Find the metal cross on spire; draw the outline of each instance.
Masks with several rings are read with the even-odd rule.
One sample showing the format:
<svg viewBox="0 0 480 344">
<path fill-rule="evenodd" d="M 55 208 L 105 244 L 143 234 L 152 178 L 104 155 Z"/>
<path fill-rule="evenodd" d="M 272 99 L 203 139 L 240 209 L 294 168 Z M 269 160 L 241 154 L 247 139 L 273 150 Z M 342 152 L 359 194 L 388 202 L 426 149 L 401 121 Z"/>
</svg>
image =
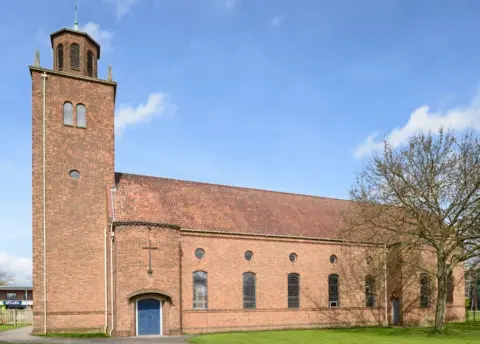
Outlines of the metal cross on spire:
<svg viewBox="0 0 480 344">
<path fill-rule="evenodd" d="M 76 3 L 75 6 L 75 14 L 74 29 L 77 30 L 78 30 L 78 8 Z"/>
</svg>

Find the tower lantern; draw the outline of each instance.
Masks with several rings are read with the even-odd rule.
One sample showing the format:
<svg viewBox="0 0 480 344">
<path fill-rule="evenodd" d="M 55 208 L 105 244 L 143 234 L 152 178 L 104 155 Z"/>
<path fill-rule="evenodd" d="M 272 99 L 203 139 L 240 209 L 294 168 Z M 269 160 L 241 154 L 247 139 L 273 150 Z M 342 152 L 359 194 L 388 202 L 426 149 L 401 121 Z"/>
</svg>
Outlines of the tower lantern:
<svg viewBox="0 0 480 344">
<path fill-rule="evenodd" d="M 97 78 L 97 63 L 100 58 L 100 46 L 88 33 L 75 29 L 64 28 L 51 34 L 51 44 L 54 51 L 53 56 L 53 68 L 54 70 L 77 74 Z M 78 27 L 77 23 L 74 27 Z"/>
</svg>

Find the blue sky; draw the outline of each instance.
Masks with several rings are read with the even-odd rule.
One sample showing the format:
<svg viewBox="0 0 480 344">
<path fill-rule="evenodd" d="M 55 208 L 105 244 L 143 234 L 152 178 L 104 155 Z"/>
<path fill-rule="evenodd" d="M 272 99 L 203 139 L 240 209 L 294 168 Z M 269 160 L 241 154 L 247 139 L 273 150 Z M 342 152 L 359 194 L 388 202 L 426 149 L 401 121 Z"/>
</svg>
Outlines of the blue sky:
<svg viewBox="0 0 480 344">
<path fill-rule="evenodd" d="M 80 26 L 103 45 L 98 77 L 105 78 L 108 64 L 112 65 L 114 78 L 118 83 L 117 104 L 116 171 L 345 198 L 357 172 L 385 136 L 400 147 L 412 133 L 444 126 L 459 129 L 472 126 L 480 130 L 480 103 L 477 96 L 480 78 L 480 46 L 479 1 L 399 0 L 351 1 L 267 0 L 78 0 Z M 49 33 L 73 25 L 74 0 L 51 0 L 47 1 L 17 0 L 3 2 L 0 26 L 2 78 L 0 97 L 3 124 L 0 128 L 0 143 L 3 148 L 0 158 L 0 267 L 13 274 L 17 283 L 29 283 L 31 272 L 31 81 L 27 66 L 33 64 L 36 47 L 40 50 L 42 67 L 51 68 L 52 62 Z"/>
</svg>

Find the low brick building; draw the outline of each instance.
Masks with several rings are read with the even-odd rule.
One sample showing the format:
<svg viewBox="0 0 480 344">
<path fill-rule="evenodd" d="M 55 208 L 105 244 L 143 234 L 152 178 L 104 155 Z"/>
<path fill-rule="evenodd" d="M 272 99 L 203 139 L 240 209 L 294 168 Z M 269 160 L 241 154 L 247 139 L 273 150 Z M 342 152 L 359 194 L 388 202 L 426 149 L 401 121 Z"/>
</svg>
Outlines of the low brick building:
<svg viewBox="0 0 480 344">
<path fill-rule="evenodd" d="M 33 294 L 32 287 L 12 286 L 0 286 L 0 309 L 31 309 L 33 306 Z"/>
<path fill-rule="evenodd" d="M 356 241 L 345 237 L 343 215 L 350 203 L 344 200 L 118 173 L 114 171 L 114 111 L 117 84 L 112 80 L 110 71 L 106 81 L 97 77 L 97 61 L 100 57 L 100 46 L 87 34 L 76 29 L 63 29 L 52 34 L 53 69 L 42 68 L 38 60 L 30 69 L 32 80 L 33 200 L 34 332 L 55 332 L 104 331 L 119 336 L 154 334 L 171 335 L 190 333 L 313 327 L 414 323 L 433 319 L 434 279 L 417 271 L 407 277 L 405 268 L 391 265 L 396 249 L 377 242 Z M 460 320 L 464 319 L 463 267 L 455 269 L 449 301 L 449 318 Z M 424 256 L 426 265 L 432 260 Z"/>
</svg>

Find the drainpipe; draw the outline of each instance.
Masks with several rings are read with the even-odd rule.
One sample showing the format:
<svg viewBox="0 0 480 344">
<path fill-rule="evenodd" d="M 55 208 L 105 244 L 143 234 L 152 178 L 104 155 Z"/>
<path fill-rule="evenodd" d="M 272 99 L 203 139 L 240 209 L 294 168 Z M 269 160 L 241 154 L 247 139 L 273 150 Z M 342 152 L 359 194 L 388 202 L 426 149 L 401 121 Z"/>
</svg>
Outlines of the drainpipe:
<svg viewBox="0 0 480 344">
<path fill-rule="evenodd" d="M 43 100 L 42 127 L 42 152 L 43 156 L 42 161 L 42 192 L 43 214 L 43 281 L 44 323 L 44 333 L 47 334 L 47 299 L 46 301 L 47 293 L 47 284 L 46 280 L 47 276 L 46 269 L 46 84 L 47 74 L 44 72 L 42 75 L 43 84 L 42 91 Z"/>
<path fill-rule="evenodd" d="M 108 321 L 108 281 L 107 260 L 107 227 L 105 227 L 104 234 L 104 272 L 105 286 L 104 290 L 105 304 L 105 320 L 104 333 L 107 333 Z"/>
<path fill-rule="evenodd" d="M 387 253 L 388 255 L 387 246 L 385 242 L 384 247 L 385 254 L 384 267 L 384 274 L 385 282 L 384 280 L 385 285 L 384 289 L 385 289 L 384 295 L 385 299 L 385 326 L 388 326 L 388 297 L 387 282 L 388 284 L 387 275 L 387 260 L 388 258 Z"/>
<path fill-rule="evenodd" d="M 113 222 L 110 226 L 110 234 L 111 238 L 110 245 L 110 288 L 111 296 L 110 294 L 111 300 L 111 328 L 109 332 L 109 334 L 111 337 L 114 330 L 114 289 L 113 284 L 114 284 L 113 263 L 113 247 L 114 241 L 113 226 Z"/>
</svg>

